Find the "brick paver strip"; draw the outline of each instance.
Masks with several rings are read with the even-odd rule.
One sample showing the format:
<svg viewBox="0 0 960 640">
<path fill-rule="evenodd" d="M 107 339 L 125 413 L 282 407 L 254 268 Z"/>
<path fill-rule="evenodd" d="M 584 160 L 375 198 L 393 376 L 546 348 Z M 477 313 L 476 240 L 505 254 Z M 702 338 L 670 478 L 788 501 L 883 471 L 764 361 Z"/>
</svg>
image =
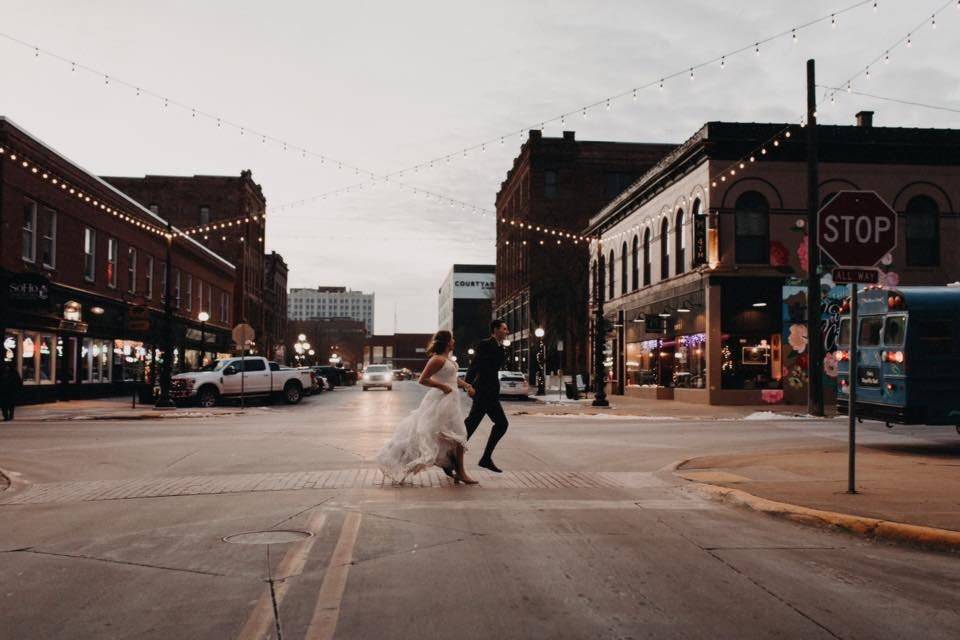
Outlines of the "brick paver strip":
<svg viewBox="0 0 960 640">
<path fill-rule="evenodd" d="M 77 481 L 31 485 L 21 491 L 5 491 L 0 499 L 0 505 L 58 503 L 233 493 L 315 489 L 332 490 L 374 488 L 392 485 L 377 469 L 361 468 L 304 472 L 149 478 L 119 480 Z M 483 487 L 491 489 L 549 489 L 624 488 L 632 485 L 645 486 L 646 474 L 606 472 L 567 472 L 517 471 L 494 474 L 485 470 L 478 470 L 473 473 Z M 441 488 L 451 486 L 452 482 L 436 468 L 407 479 L 406 486 L 416 488 Z"/>
</svg>

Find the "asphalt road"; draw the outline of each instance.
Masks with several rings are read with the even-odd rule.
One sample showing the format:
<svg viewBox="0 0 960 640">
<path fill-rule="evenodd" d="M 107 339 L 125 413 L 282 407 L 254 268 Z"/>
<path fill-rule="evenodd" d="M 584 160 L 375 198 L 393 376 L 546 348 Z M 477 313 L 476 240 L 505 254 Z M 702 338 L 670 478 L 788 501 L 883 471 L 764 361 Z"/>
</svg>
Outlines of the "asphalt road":
<svg viewBox="0 0 960 640">
<path fill-rule="evenodd" d="M 277 638 L 529 638 L 955 638 L 960 627 L 960 558 L 874 543 L 776 520 L 708 501 L 690 492 L 667 470 L 670 464 L 697 455 L 805 446 L 843 437 L 843 421 L 738 421 L 515 416 L 495 459 L 508 472 L 499 478 L 477 470 L 480 487 L 450 487 L 437 472 L 419 478 L 415 487 L 381 485 L 371 461 L 399 418 L 417 404 L 422 392 L 411 382 L 397 384 L 393 392 L 344 389 L 305 400 L 300 406 L 257 407 L 244 415 L 184 420 L 17 422 L 0 425 L 0 467 L 14 477 L 14 489 L 0 494 L 0 638 Z M 887 431 L 868 424 L 860 441 L 955 446 L 953 429 Z M 312 532 L 310 537 L 259 545 L 224 542 L 231 535 L 267 531 L 279 539 L 285 530 Z M 484 423 L 467 458 L 475 463 L 489 429 Z"/>
</svg>

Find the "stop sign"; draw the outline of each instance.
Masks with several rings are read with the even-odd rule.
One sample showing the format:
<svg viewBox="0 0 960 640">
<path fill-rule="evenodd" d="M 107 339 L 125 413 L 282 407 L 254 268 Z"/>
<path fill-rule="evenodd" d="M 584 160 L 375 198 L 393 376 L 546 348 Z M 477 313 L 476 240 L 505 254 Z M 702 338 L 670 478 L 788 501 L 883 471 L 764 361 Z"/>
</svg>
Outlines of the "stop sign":
<svg viewBox="0 0 960 640">
<path fill-rule="evenodd" d="M 878 194 L 872 191 L 841 191 L 818 211 L 818 245 L 837 265 L 848 267 L 871 267 L 877 264 L 883 256 L 892 251 L 897 243 L 897 215 Z"/>
</svg>

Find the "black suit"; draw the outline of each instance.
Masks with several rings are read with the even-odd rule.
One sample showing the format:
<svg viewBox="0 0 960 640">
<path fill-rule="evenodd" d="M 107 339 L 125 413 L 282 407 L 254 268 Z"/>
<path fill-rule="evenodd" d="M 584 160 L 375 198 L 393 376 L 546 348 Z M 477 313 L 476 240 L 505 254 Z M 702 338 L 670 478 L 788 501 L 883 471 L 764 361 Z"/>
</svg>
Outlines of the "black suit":
<svg viewBox="0 0 960 640">
<path fill-rule="evenodd" d="M 482 459 L 490 460 L 494 449 L 507 430 L 508 422 L 499 400 L 500 385 L 498 373 L 502 366 L 505 358 L 504 350 L 496 340 L 492 337 L 478 343 L 475 348 L 475 353 L 465 378 L 466 382 L 474 387 L 475 393 L 471 409 L 465 421 L 468 437 L 472 436 L 484 416 L 489 416 L 494 423 Z"/>
</svg>

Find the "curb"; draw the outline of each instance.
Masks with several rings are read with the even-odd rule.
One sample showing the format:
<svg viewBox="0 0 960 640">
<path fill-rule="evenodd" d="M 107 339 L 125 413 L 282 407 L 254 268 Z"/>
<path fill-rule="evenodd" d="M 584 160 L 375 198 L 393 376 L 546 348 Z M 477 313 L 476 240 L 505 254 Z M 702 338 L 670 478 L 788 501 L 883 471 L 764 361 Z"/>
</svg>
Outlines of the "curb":
<svg viewBox="0 0 960 640">
<path fill-rule="evenodd" d="M 88 414 L 69 417 L 59 416 L 50 416 L 39 418 L 24 417 L 23 421 L 40 422 L 64 422 L 123 421 L 168 420 L 195 418 L 211 418 L 225 416 L 244 415 L 248 410 L 237 410 L 208 413 L 191 410 L 180 413 L 171 412 L 167 413 L 162 412 L 150 413 L 145 412 L 132 414 Z"/>
<path fill-rule="evenodd" d="M 960 531 L 949 530 L 884 520 L 810 508 L 775 501 L 753 495 L 742 490 L 690 480 L 678 473 L 677 468 L 688 461 L 684 461 L 674 469 L 675 474 L 691 483 L 692 488 L 707 497 L 806 525 L 830 529 L 837 529 L 869 539 L 908 544 L 941 551 L 960 552 Z"/>
</svg>

